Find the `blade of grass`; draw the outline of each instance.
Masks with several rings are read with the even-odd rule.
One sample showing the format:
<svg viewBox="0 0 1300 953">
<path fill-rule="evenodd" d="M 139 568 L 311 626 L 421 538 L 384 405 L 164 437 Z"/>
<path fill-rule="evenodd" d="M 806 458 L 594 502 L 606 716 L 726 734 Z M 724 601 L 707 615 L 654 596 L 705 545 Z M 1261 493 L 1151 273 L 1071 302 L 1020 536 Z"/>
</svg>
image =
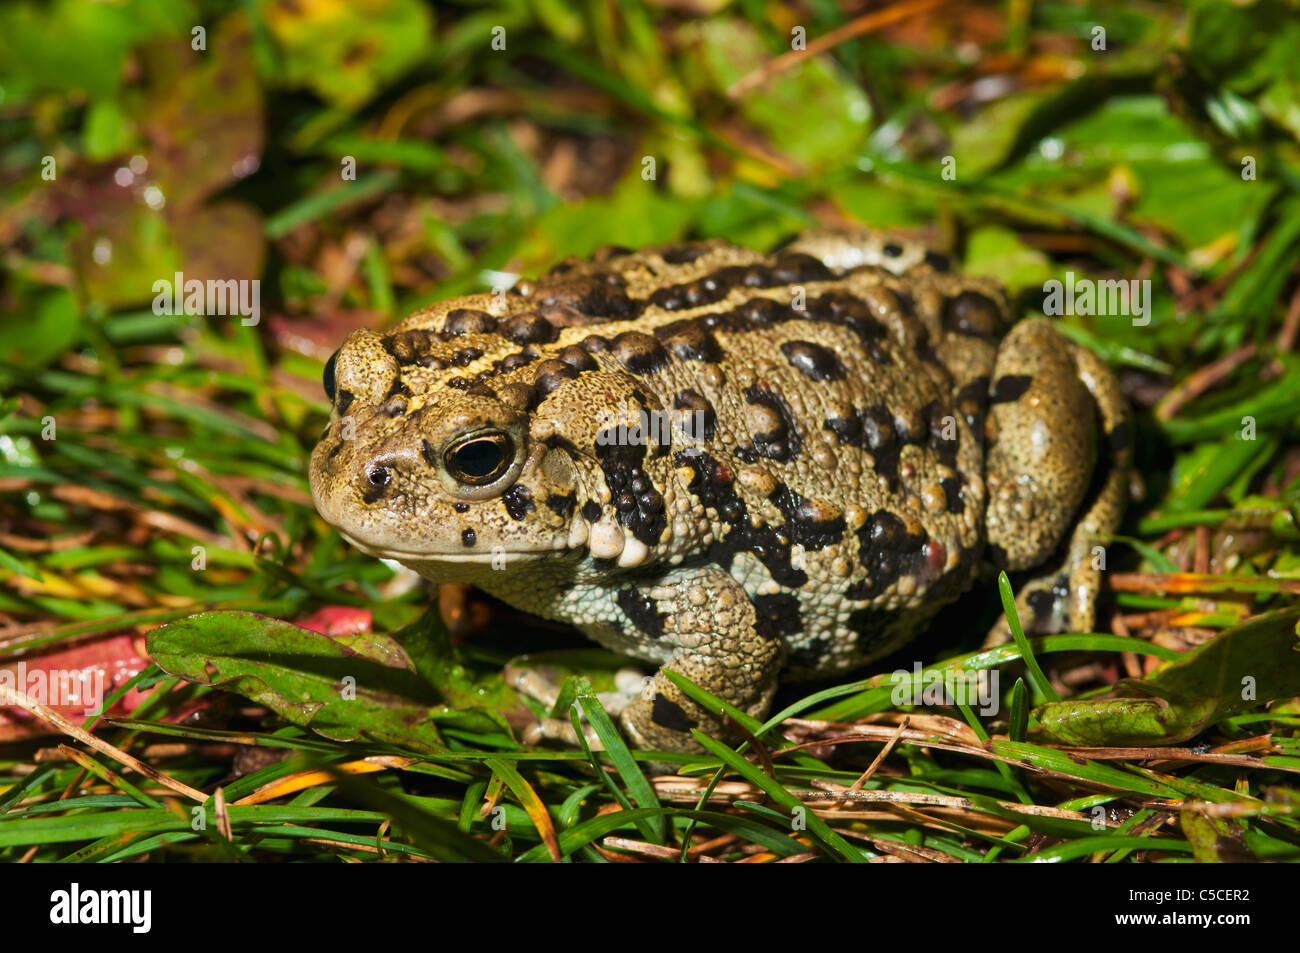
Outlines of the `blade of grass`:
<svg viewBox="0 0 1300 953">
<path fill-rule="evenodd" d="M 496 757 L 488 759 L 485 763 L 506 785 L 519 801 L 543 839 L 553 861 L 558 863 L 563 859 L 554 825 L 546 805 L 527 781 L 518 771 L 512 763 L 502 758 Z"/>
<path fill-rule="evenodd" d="M 1060 701 L 1059 697 L 1042 671 L 1025 636 L 1019 619 L 1014 597 L 1009 580 L 1005 572 L 1001 570 L 998 577 L 998 589 L 1008 624 L 1015 642 L 1026 667 L 1030 684 L 1038 696 L 1045 698 L 1050 701 Z"/>
<path fill-rule="evenodd" d="M 657 808 L 661 806 L 653 787 L 646 778 L 608 714 L 600 704 L 594 693 L 588 689 L 579 691 L 576 700 L 596 733 L 624 784 L 632 801 L 642 808 Z M 652 843 L 665 844 L 665 828 L 663 818 L 659 817 L 647 822 L 643 835 Z M 593 756 L 593 766 L 597 762 Z"/>
<path fill-rule="evenodd" d="M 794 818 L 796 809 L 805 816 L 809 833 L 818 838 L 826 848 L 851 862 L 865 862 L 866 858 L 823 820 L 809 809 L 777 780 L 767 775 L 730 748 L 711 738 L 697 729 L 693 729 L 692 734 L 700 744 L 748 781 L 758 787 L 776 803 L 791 813 L 789 817 Z"/>
</svg>

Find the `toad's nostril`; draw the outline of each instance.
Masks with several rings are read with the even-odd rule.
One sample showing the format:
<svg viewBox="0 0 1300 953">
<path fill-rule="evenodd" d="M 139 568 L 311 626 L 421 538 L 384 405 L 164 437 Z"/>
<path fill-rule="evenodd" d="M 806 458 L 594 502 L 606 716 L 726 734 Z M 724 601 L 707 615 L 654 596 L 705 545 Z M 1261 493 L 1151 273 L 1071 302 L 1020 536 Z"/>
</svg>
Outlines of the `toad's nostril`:
<svg viewBox="0 0 1300 953">
<path fill-rule="evenodd" d="M 394 486 L 397 477 L 402 474 L 409 474 L 419 461 L 416 452 L 409 449 L 389 448 L 372 456 L 363 463 L 358 482 L 362 483 L 363 497 L 369 502 L 375 502 L 388 490 Z"/>
</svg>

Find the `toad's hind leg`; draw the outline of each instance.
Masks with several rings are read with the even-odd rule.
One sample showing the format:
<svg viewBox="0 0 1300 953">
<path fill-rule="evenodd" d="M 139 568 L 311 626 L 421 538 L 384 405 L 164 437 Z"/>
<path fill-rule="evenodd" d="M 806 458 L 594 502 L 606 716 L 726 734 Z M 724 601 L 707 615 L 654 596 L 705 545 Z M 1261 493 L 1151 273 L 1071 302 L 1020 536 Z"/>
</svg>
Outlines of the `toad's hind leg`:
<svg viewBox="0 0 1300 953">
<path fill-rule="evenodd" d="M 1093 353 L 1069 341 L 1046 320 L 1038 319 L 1018 323 L 999 348 L 990 394 L 986 474 L 989 498 L 987 521 L 989 547 L 994 564 L 1009 571 L 1041 570 L 1021 586 L 1015 601 L 1025 632 L 1091 631 L 1100 579 L 1099 537 L 1115 532 L 1122 515 L 1131 456 L 1129 412 L 1113 374 Z M 1005 641 L 1011 633 L 1004 618 L 989 631 L 989 644 Z"/>
</svg>

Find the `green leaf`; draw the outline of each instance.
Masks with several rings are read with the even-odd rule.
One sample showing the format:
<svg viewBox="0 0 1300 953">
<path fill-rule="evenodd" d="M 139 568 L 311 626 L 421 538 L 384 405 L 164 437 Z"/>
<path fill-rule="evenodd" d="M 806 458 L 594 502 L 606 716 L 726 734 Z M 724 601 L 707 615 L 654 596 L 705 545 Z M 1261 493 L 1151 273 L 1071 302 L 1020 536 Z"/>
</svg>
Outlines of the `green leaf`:
<svg viewBox="0 0 1300 953">
<path fill-rule="evenodd" d="M 1300 610 L 1291 608 L 1262 615 L 1225 631 L 1144 679 L 1120 681 L 1113 692 L 1102 698 L 1061 701 L 1042 706 L 1034 712 L 1041 727 L 1066 744 L 1084 746 L 1134 746 L 1167 745 L 1188 740 L 1220 720 L 1272 700 L 1300 695 L 1300 642 L 1296 641 Z"/>
<path fill-rule="evenodd" d="M 1169 491 L 1161 511 L 1168 513 L 1179 513 L 1201 509 L 1221 492 L 1244 467 L 1263 451 L 1263 442 L 1231 435 L 1216 443 L 1203 444 L 1180 457 L 1174 469 Z"/>
<path fill-rule="evenodd" d="M 437 604 L 433 603 L 420 615 L 402 628 L 392 632 L 392 637 L 409 656 L 421 678 L 435 689 L 439 696 L 450 708 L 440 709 L 439 722 L 448 726 L 453 725 L 464 730 L 501 735 L 507 747 L 516 747 L 509 739 L 510 726 L 523 727 L 536 719 L 519 694 L 506 684 L 499 671 L 480 681 L 452 644 L 442 621 Z"/>
<path fill-rule="evenodd" d="M 974 230 L 968 240 L 964 271 L 969 274 L 991 276 L 1002 282 L 1012 294 L 1021 289 L 1041 286 L 1055 274 L 1046 254 L 1025 244 L 1013 230 L 995 225 Z"/>
<path fill-rule="evenodd" d="M 122 0 L 112 3 L 87 3 L 82 0 L 57 0 L 53 3 L 28 1 L 0 6 L 0 87 L 8 88 L 15 79 L 19 90 L 87 93 L 99 97 L 113 94 L 119 86 L 130 49 L 142 40 L 157 36 L 177 36 L 199 21 L 190 0 Z"/>
<path fill-rule="evenodd" d="M 1180 811 L 1180 826 L 1190 845 L 1195 859 L 1199 863 L 1253 862 L 1258 860 L 1242 843 L 1243 828 L 1237 823 L 1225 818 L 1208 817 L 1189 806 Z"/>
<path fill-rule="evenodd" d="M 162 669 L 196 683 L 238 693 L 272 709 L 292 723 L 309 728 L 332 740 L 372 739 L 427 753 L 445 750 L 434 721 L 441 717 L 455 717 L 455 712 L 437 705 L 433 689 L 417 675 L 415 665 L 400 644 L 388 635 L 362 634 L 329 637 L 285 622 L 246 612 L 222 611 L 194 615 L 155 629 L 148 637 L 148 652 Z"/>
<path fill-rule="evenodd" d="M 76 345 L 84 333 L 78 308 L 73 294 L 68 289 L 50 289 L 39 295 L 31 309 L 24 314 L 6 314 L 0 321 L 0 331 L 4 336 L 0 356 L 8 362 L 32 369 L 44 367 L 65 354 Z"/>
<path fill-rule="evenodd" d="M 815 168 L 839 163 L 861 145 L 868 133 L 872 110 L 865 92 L 847 77 L 833 59 L 826 57 L 807 57 L 796 66 L 744 93 L 738 101 L 743 117 L 766 134 L 773 147 L 802 165 Z M 723 93 L 737 81 L 770 60 L 771 55 L 753 26 L 732 18 L 699 21 L 695 29 L 683 30 L 699 58 L 708 81 L 717 93 Z"/>
<path fill-rule="evenodd" d="M 258 14 L 279 49 L 280 59 L 274 79 L 287 86 L 307 87 L 331 103 L 349 109 L 362 105 L 386 84 L 398 78 L 418 62 L 429 46 L 433 24 L 430 9 L 418 0 L 353 0 L 347 3 L 304 2 L 291 4 L 258 0 Z"/>
<path fill-rule="evenodd" d="M 128 119 L 117 102 L 111 99 L 97 100 L 88 108 L 83 129 L 83 139 L 86 156 L 95 161 L 105 161 L 125 152 L 131 142 L 131 130 Z"/>
<path fill-rule="evenodd" d="M 619 244 L 631 247 L 667 242 L 680 238 L 693 211 L 691 202 L 655 191 L 654 183 L 642 180 L 639 167 L 630 175 L 626 176 L 610 194 L 578 202 L 557 204 L 537 217 L 532 231 L 533 237 L 520 252 L 526 260 L 538 264 L 571 255 L 586 256 L 603 245 Z"/>
</svg>

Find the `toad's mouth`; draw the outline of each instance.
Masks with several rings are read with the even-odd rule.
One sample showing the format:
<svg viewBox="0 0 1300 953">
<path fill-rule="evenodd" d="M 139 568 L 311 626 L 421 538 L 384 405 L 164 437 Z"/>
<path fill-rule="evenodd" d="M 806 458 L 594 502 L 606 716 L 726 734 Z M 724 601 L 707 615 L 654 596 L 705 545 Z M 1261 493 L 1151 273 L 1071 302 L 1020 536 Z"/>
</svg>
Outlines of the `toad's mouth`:
<svg viewBox="0 0 1300 953">
<path fill-rule="evenodd" d="M 363 541 L 339 528 L 340 535 L 351 545 L 370 556 L 401 562 L 430 562 L 489 565 L 503 557 L 513 561 L 541 558 L 546 552 L 534 550 L 511 550 L 495 548 L 480 552 L 457 552 L 438 550 L 403 550 Z"/>
</svg>

